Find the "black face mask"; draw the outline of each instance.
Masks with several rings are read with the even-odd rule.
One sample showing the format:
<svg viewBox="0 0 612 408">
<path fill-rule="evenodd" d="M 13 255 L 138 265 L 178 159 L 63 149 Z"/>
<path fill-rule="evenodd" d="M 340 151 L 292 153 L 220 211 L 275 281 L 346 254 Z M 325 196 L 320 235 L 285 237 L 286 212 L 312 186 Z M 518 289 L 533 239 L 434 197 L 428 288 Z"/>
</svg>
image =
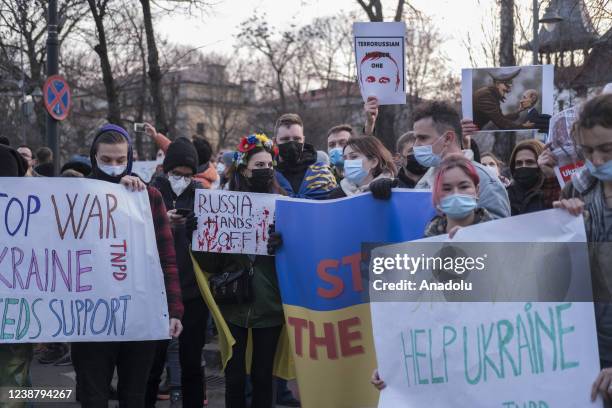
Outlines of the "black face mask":
<svg viewBox="0 0 612 408">
<path fill-rule="evenodd" d="M 305 144 L 294 141 L 292 141 L 285 143 L 278 145 L 279 150 L 279 154 L 283 161 L 291 165 L 297 163 L 301 157 L 304 145 Z"/>
<path fill-rule="evenodd" d="M 274 171 L 271 167 L 266 169 L 255 169 L 251 170 L 252 176 L 248 179 L 250 190 L 253 192 L 266 193 L 270 192 L 274 175 Z"/>
<path fill-rule="evenodd" d="M 427 172 L 429 168 L 422 165 L 417 161 L 414 155 L 415 154 L 411 154 L 406 157 L 406 167 L 405 165 L 406 170 L 415 175 L 419 176 L 423 175 Z"/>
<path fill-rule="evenodd" d="M 513 177 L 514 181 L 523 188 L 528 190 L 536 186 L 541 178 L 541 171 L 539 167 L 522 167 L 514 170 Z"/>
</svg>

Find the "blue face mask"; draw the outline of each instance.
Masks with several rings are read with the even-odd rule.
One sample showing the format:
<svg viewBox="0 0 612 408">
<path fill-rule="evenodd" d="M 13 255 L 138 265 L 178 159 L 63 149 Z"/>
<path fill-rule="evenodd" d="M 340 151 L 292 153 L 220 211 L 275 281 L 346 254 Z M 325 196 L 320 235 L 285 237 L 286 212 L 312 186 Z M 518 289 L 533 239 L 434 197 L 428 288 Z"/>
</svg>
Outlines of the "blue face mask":
<svg viewBox="0 0 612 408">
<path fill-rule="evenodd" d="M 444 140 L 441 136 L 438 140 L 431 145 L 418 146 L 414 146 L 413 150 L 415 158 L 420 165 L 427 167 L 436 167 L 441 163 L 442 159 L 441 155 L 433 153 L 433 146 L 441 140 Z"/>
<path fill-rule="evenodd" d="M 363 180 L 367 177 L 368 173 L 363 168 L 363 161 L 361 158 L 356 160 L 346 160 L 344 163 L 344 170 L 345 178 L 350 182 L 356 185 L 360 185 Z"/>
<path fill-rule="evenodd" d="M 591 175 L 602 181 L 612 181 L 612 160 L 608 161 L 603 164 L 599 166 L 595 166 L 590 160 L 586 160 L 586 166 L 589 171 Z"/>
<path fill-rule="evenodd" d="M 343 166 L 344 162 L 343 155 L 343 149 L 339 147 L 332 149 L 328 151 L 328 154 L 330 159 L 330 163 L 334 166 Z"/>
<path fill-rule="evenodd" d="M 467 217 L 473 210 L 477 208 L 477 200 L 474 196 L 463 194 L 452 194 L 441 199 L 440 203 L 438 207 L 448 218 L 457 220 Z"/>
</svg>

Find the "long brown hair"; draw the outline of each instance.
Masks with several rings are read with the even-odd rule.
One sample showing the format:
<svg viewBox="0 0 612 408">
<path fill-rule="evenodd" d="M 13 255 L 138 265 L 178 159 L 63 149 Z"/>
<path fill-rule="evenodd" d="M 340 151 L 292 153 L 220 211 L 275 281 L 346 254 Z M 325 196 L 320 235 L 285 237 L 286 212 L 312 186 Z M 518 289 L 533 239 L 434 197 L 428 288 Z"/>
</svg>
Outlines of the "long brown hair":
<svg viewBox="0 0 612 408">
<path fill-rule="evenodd" d="M 392 155 L 386 147 L 374 136 L 361 136 L 357 137 L 350 137 L 344 149 L 350 146 L 356 151 L 361 153 L 371 160 L 375 158 L 378 160 L 378 164 L 372 171 L 373 178 L 377 177 L 381 174 L 385 172 L 391 173 L 394 177 L 397 173 L 397 169 L 393 161 Z"/>
</svg>

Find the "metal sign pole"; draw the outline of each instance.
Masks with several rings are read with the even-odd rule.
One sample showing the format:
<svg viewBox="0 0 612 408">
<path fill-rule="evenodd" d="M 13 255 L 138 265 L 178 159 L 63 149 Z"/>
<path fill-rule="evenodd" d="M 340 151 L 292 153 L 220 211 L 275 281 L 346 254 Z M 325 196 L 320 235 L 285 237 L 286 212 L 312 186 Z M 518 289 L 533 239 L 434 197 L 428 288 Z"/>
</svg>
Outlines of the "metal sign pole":
<svg viewBox="0 0 612 408">
<path fill-rule="evenodd" d="M 58 74 L 58 57 L 59 45 L 57 29 L 58 24 L 57 11 L 57 0 L 49 0 L 48 7 L 48 26 L 47 49 L 47 77 Z M 58 122 L 47 112 L 46 127 L 46 137 L 48 146 L 53 152 L 53 161 L 55 169 L 55 175 L 59 175 L 60 165 L 60 159 L 58 133 Z"/>
</svg>

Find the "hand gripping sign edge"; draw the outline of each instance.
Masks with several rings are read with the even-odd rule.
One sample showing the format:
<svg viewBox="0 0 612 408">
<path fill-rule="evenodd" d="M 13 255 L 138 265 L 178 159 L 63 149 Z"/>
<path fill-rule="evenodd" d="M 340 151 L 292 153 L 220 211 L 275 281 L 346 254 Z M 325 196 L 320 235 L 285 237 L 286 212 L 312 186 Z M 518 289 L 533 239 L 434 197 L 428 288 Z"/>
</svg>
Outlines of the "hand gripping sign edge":
<svg viewBox="0 0 612 408">
<path fill-rule="evenodd" d="M 71 90 L 65 79 L 59 75 L 53 75 L 48 77 L 43 87 L 43 94 L 45 107 L 50 116 L 59 121 L 64 120 L 69 114 L 71 107 Z"/>
</svg>

